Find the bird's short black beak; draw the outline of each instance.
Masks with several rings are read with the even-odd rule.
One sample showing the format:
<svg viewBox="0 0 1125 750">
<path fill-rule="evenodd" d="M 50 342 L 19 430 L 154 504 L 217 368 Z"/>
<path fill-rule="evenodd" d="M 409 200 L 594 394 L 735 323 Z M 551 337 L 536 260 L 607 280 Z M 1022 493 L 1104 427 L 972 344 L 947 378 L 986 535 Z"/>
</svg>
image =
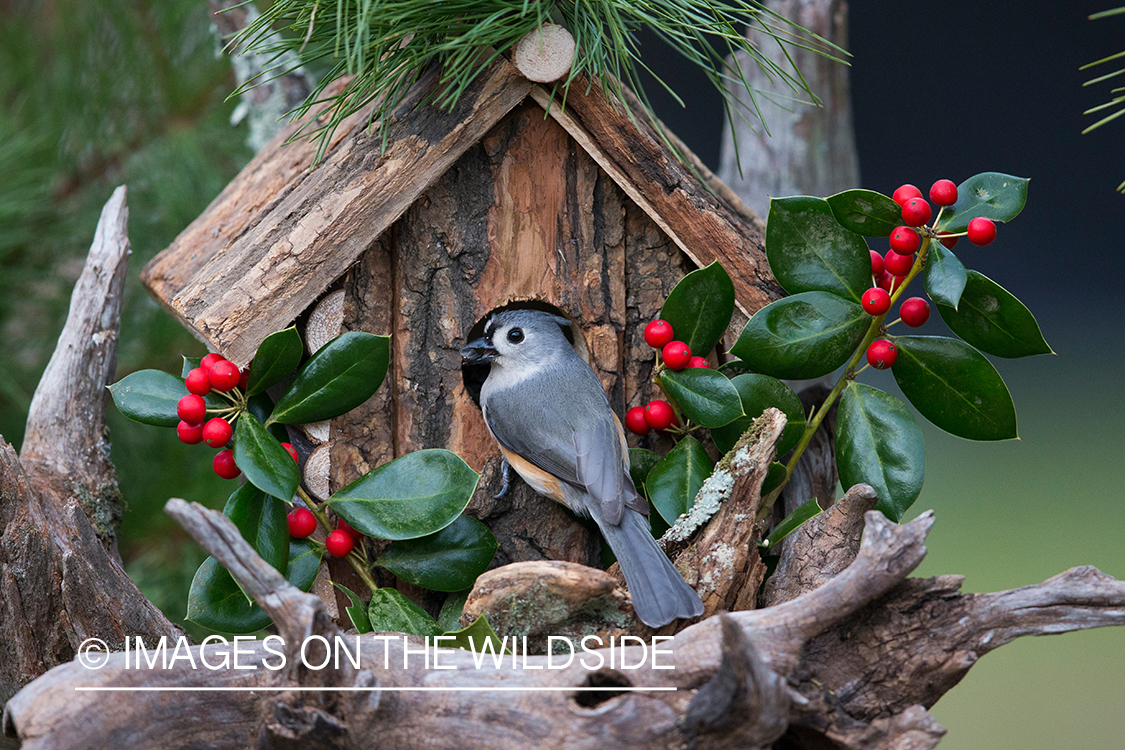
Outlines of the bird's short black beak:
<svg viewBox="0 0 1125 750">
<path fill-rule="evenodd" d="M 498 351 L 494 347 L 490 345 L 486 339 L 482 337 L 468 343 L 461 351 L 462 364 L 468 364 L 489 363 L 499 355 Z"/>
</svg>

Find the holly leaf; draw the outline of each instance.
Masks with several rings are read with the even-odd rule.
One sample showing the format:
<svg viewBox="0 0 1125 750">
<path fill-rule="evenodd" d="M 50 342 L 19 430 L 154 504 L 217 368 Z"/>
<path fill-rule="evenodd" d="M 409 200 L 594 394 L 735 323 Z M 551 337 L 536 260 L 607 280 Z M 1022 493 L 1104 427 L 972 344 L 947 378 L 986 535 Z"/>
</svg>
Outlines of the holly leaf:
<svg viewBox="0 0 1125 750">
<path fill-rule="evenodd" d="M 892 371 L 902 392 L 920 413 L 938 427 L 954 435 L 968 439 L 987 441 L 1017 438 L 1015 409 L 1008 389 L 992 364 L 975 348 L 959 340 L 941 337 L 908 336 L 895 338 L 898 356 Z"/>
<path fill-rule="evenodd" d="M 711 436 L 716 446 L 724 453 L 730 451 L 756 418 L 770 407 L 776 407 L 787 416 L 787 424 L 776 447 L 777 456 L 783 455 L 796 444 L 805 428 L 805 417 L 803 405 L 794 391 L 778 379 L 758 374 L 747 374 L 737 376 L 731 380 L 740 397 L 745 416 L 741 417 L 726 425 L 711 429 Z"/>
<path fill-rule="evenodd" d="M 196 572 L 189 590 L 186 619 L 219 632 L 236 634 L 253 633 L 268 626 L 272 620 L 262 609 L 248 600 L 227 570 L 214 557 L 208 557 Z M 309 539 L 292 539 L 290 542 L 286 578 L 292 585 L 306 592 L 311 588 L 320 564 L 320 551 Z"/>
<path fill-rule="evenodd" d="M 688 419 L 702 426 L 712 428 L 727 424 L 744 414 L 738 392 L 725 375 L 708 368 L 689 368 L 677 371 L 665 370 L 660 377 L 664 388 Z"/>
<path fill-rule="evenodd" d="M 400 579 L 432 590 L 454 592 L 471 588 L 477 577 L 487 569 L 498 549 L 498 543 L 486 526 L 476 519 L 461 515 L 452 523 L 436 533 L 422 537 L 395 542 L 375 563 L 389 570 Z"/>
<path fill-rule="evenodd" d="M 268 494 L 286 501 L 292 498 L 301 480 L 300 471 L 290 455 L 277 439 L 251 414 L 244 412 L 236 422 L 234 452 L 235 462 L 251 484 Z"/>
<path fill-rule="evenodd" d="M 250 483 L 245 483 L 229 497 L 222 514 L 231 520 L 262 559 L 284 574 L 287 566 L 290 540 L 287 519 L 287 504 L 266 494 Z"/>
<path fill-rule="evenodd" d="M 373 631 L 367 613 L 367 603 L 362 600 L 359 596 L 350 589 L 332 580 L 332 585 L 346 594 L 351 602 L 352 605 L 344 608 L 357 632 L 361 633 L 367 633 Z"/>
<path fill-rule="evenodd" d="M 926 258 L 925 285 L 927 293 L 937 303 L 957 308 L 967 282 L 967 272 L 960 260 L 939 242 L 932 241 Z"/>
<path fill-rule="evenodd" d="M 480 476 L 454 453 L 439 448 L 413 452 L 378 467 L 333 495 L 326 503 L 362 534 L 389 540 L 411 539 L 435 533 L 453 522 L 466 507 L 475 489 Z"/>
<path fill-rule="evenodd" d="M 771 532 L 758 546 L 768 549 L 773 547 L 798 528 L 806 521 L 822 512 L 817 500 L 813 498 L 803 503 L 778 524 Z"/>
<path fill-rule="evenodd" d="M 786 480 L 787 472 L 785 465 L 775 461 L 768 466 L 767 474 L 763 482 L 760 494 L 763 498 L 767 496 L 780 486 Z"/>
<path fill-rule="evenodd" d="M 714 347 L 728 326 L 735 307 L 735 295 L 733 283 L 722 265 L 716 261 L 683 277 L 668 296 L 660 312 L 660 318 L 671 324 L 676 340 L 684 342 L 694 355 L 705 356 Z"/>
<path fill-rule="evenodd" d="M 858 303 L 862 295 L 871 285 L 871 269 L 870 252 L 865 241 L 859 235 L 844 228 L 837 220 L 828 202 L 820 198 L 798 196 L 771 200 L 765 239 L 767 257 L 772 273 L 784 289 L 791 294 L 816 291 L 829 292 Z"/>
<path fill-rule="evenodd" d="M 271 417 L 272 421 L 288 424 L 313 422 L 332 418 L 355 408 L 372 396 L 384 380 L 389 364 L 389 337 L 359 332 L 348 332 L 334 339 L 319 350 L 303 365 L 292 383 L 278 402 Z"/>
<path fill-rule="evenodd" d="M 850 487 L 862 482 L 870 485 L 876 492 L 878 499 L 876 509 L 896 523 L 919 496 L 923 483 L 925 466 L 925 452 L 922 432 L 913 415 L 900 400 L 884 392 L 853 380 L 845 388 L 840 400 L 837 414 L 835 436 L 837 466 L 842 487 Z"/>
<path fill-rule="evenodd" d="M 450 593 L 445 600 L 437 618 L 438 627 L 442 629 L 444 635 L 457 629 L 458 624 L 470 591 L 465 589 L 464 591 Z"/>
<path fill-rule="evenodd" d="M 1036 320 L 1027 307 L 1008 291 L 978 271 L 968 271 L 966 285 L 957 309 L 938 303 L 939 314 L 953 332 L 968 343 L 985 353 L 1007 358 L 1016 358 L 1034 355 L 1055 353 L 1045 340 Z"/>
<path fill-rule="evenodd" d="M 492 654 L 500 654 L 505 652 L 503 640 L 497 635 L 484 614 L 477 617 L 468 627 L 458 630 L 445 631 L 442 635 L 455 637 L 451 644 L 455 647 L 471 651 L 475 653 L 487 652 L 491 643 Z M 447 643 L 443 641 L 443 646 Z"/>
<path fill-rule="evenodd" d="M 424 637 L 437 635 L 441 633 L 435 620 L 427 613 L 395 589 L 381 588 L 372 592 L 372 597 L 368 607 L 368 620 L 373 632 L 395 632 L 406 633 Z"/>
<path fill-rule="evenodd" d="M 713 465 L 703 446 L 693 437 L 689 435 L 680 440 L 650 472 L 645 483 L 652 503 L 660 515 L 670 526 L 680 515 L 689 511 L 699 490 L 712 471 Z"/>
<path fill-rule="evenodd" d="M 806 292 L 781 299 L 761 309 L 751 317 L 731 351 L 760 373 L 783 379 L 812 379 L 829 373 L 847 362 L 865 335 L 871 319 L 860 305 L 826 292 Z"/>
<path fill-rule="evenodd" d="M 265 339 L 259 347 L 255 355 L 248 375 L 247 388 L 247 395 L 252 396 L 262 392 L 282 380 L 298 367 L 303 353 L 303 344 L 294 326 L 272 334 Z"/>
<path fill-rule="evenodd" d="M 1028 179 L 995 172 L 984 172 L 971 177 L 958 186 L 958 200 L 952 208 L 945 209 L 938 228 L 942 231 L 953 233 L 965 232 L 971 219 L 982 217 L 1001 222 L 1011 221 L 1023 210 L 1027 196 Z"/>
<path fill-rule="evenodd" d="M 107 387 L 119 411 L 129 419 L 146 424 L 163 427 L 176 427 L 180 421 L 176 411 L 179 400 L 188 393 L 183 380 L 161 370 L 149 369 L 135 372 Z"/>
<path fill-rule="evenodd" d="M 636 489 L 647 498 L 647 490 L 645 486 L 649 472 L 660 461 L 661 457 L 653 451 L 641 448 L 629 448 L 630 475 Z"/>
<path fill-rule="evenodd" d="M 888 237 L 894 229 L 902 224 L 901 208 L 892 198 L 873 191 L 858 189 L 852 189 L 830 196 L 826 200 L 836 220 L 845 228 L 852 232 L 867 237 Z"/>
</svg>

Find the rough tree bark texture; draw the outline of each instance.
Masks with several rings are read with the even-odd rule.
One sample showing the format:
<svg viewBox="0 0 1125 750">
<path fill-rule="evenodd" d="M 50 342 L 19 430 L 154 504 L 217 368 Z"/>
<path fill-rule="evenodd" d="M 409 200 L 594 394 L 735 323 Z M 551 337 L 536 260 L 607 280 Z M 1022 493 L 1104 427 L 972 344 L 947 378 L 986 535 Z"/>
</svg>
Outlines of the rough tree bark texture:
<svg viewBox="0 0 1125 750">
<path fill-rule="evenodd" d="M 106 390 L 115 370 L 121 296 L 129 252 L 125 187 L 119 187 L 105 206 L 85 268 L 75 288 L 67 322 L 32 402 L 21 456 L 0 438 L 0 633 L 0 700 L 6 700 L 30 680 L 54 666 L 69 661 L 84 638 L 95 636 L 119 647 L 128 634 L 153 638 L 180 633 L 138 590 L 122 569 L 114 538 L 121 511 L 121 500 L 107 442 L 105 419 Z"/>
<path fill-rule="evenodd" d="M 20 737 L 24 748 L 248 747 L 360 748 L 376 740 L 385 747 L 513 748 L 540 747 L 599 748 L 624 741 L 631 748 L 701 747 L 705 748 L 845 748 L 934 748 L 944 732 L 925 710 L 984 653 L 1017 637 L 1117 624 L 1125 617 L 1125 584 L 1090 568 L 1076 568 L 1039 585 L 993 594 L 959 595 L 956 577 L 905 579 L 925 556 L 924 539 L 933 521 L 929 513 L 899 527 L 875 512 L 863 513 L 862 542 L 830 545 L 849 563 L 825 583 L 773 607 L 712 617 L 679 633 L 672 642 L 674 670 L 654 670 L 650 658 L 640 669 L 585 668 L 578 659 L 561 669 L 524 669 L 487 660 L 478 668 L 467 651 L 445 651 L 440 660 L 454 670 L 426 670 L 418 653 L 404 666 L 404 640 L 359 636 L 360 666 L 342 660 L 340 669 L 309 670 L 297 657 L 298 644 L 311 634 L 331 639 L 340 633 L 317 597 L 297 591 L 257 556 L 225 517 L 199 506 L 172 499 L 167 509 L 207 551 L 220 560 L 276 621 L 289 658 L 281 671 L 261 669 L 265 660 L 278 663 L 259 643 L 247 644 L 246 671 L 193 669 L 183 660 L 166 670 L 128 667 L 125 654 L 112 654 L 106 667 L 93 672 L 73 662 L 56 668 L 8 702 L 2 721 L 6 735 Z M 127 689 L 189 685 L 197 687 L 255 687 L 253 692 L 209 693 L 132 693 L 126 701 L 114 693 L 73 691 L 75 686 Z M 528 656 L 517 663 L 545 667 L 546 656 Z M 623 650 L 630 663 L 642 661 L 638 646 Z M 348 692 L 304 692 L 297 688 L 342 687 Z M 861 526 L 846 522 L 836 527 L 854 535 Z M 211 645 L 205 651 L 213 662 L 222 647 Z M 310 652 L 309 661 L 316 664 L 324 654 Z M 848 504 L 850 517 L 859 513 L 858 504 Z M 418 692 L 420 686 L 444 691 Z"/>
</svg>

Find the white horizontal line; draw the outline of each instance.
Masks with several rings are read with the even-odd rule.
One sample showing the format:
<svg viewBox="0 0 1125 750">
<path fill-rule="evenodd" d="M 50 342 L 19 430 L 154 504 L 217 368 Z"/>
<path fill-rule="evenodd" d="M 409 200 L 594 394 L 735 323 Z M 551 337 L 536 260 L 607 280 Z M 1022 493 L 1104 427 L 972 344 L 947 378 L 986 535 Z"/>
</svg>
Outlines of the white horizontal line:
<svg viewBox="0 0 1125 750">
<path fill-rule="evenodd" d="M 609 691 L 620 692 L 678 691 L 676 686 L 644 687 L 613 687 L 609 686 L 569 687 L 548 686 L 542 687 L 511 687 L 467 686 L 433 687 L 411 686 L 363 687 L 353 686 L 329 687 L 240 687 L 230 686 L 208 687 L 195 686 L 173 687 L 91 687 L 75 686 L 74 691 L 93 692 L 275 692 L 293 691 L 306 692 L 373 692 L 382 691 L 395 692 L 418 691 L 520 691 L 543 692 L 554 691 L 587 692 Z"/>
</svg>

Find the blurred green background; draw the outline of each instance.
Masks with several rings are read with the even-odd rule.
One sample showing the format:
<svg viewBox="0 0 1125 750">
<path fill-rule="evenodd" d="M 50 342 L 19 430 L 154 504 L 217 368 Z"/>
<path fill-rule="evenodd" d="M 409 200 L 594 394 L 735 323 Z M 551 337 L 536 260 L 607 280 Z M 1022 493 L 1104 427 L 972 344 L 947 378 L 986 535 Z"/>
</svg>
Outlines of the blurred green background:
<svg viewBox="0 0 1125 750">
<path fill-rule="evenodd" d="M 987 252 L 967 250 L 964 260 L 1005 284 L 1034 310 L 1058 356 L 997 363 L 1017 402 L 1022 441 L 997 444 L 967 443 L 925 426 L 928 456 L 926 485 L 914 511 L 935 508 L 937 519 L 919 575 L 964 573 L 966 591 L 989 591 L 1036 583 L 1074 565 L 1089 564 L 1125 578 L 1125 504 L 1122 489 L 1125 407 L 1118 374 L 1125 361 L 1119 337 L 1125 318 L 1119 303 L 1122 199 L 1111 190 L 1125 175 L 1125 162 L 1114 164 L 1120 132 L 1077 141 L 1083 107 L 1077 65 L 1125 47 L 1098 49 L 1077 9 L 1052 25 L 1007 12 L 1016 4 L 945 3 L 941 9 L 893 3 L 894 21 L 913 32 L 888 36 L 889 3 L 856 4 L 852 17 L 853 79 L 864 186 L 888 193 L 905 180 L 923 186 L 942 176 L 959 181 L 975 171 L 998 170 L 1033 177 L 1027 210 Z M 0 370 L 0 434 L 18 448 L 31 395 L 54 346 L 101 207 L 117 184 L 128 184 L 132 251 L 117 377 L 144 367 L 178 371 L 180 354 L 198 356 L 204 349 L 150 299 L 137 281 L 140 268 L 196 217 L 249 158 L 246 125 L 231 126 L 233 73 L 218 49 L 202 0 L 128 1 L 56 0 L 43 3 L 0 2 Z M 985 657 L 932 711 L 950 731 L 942 748 L 1120 748 L 1125 734 L 1125 628 L 1018 641 Z M 143 590 L 174 619 L 182 619 L 188 582 L 205 555 L 159 510 L 168 497 L 179 496 L 220 507 L 233 487 L 211 474 L 211 451 L 177 442 L 173 432 L 127 422 L 111 409 L 113 451 L 128 508 L 121 537 L 122 556 Z M 655 97 L 660 114 L 711 166 L 717 162 L 719 110 L 715 99 L 691 99 L 707 90 L 672 68 L 660 70 L 689 101 L 680 112 Z M 955 81 L 974 110 L 945 102 L 937 112 L 908 85 L 913 71 L 921 71 L 927 92 L 948 90 Z M 874 372 L 867 382 L 891 389 L 891 375 Z M 654 51 L 653 67 L 675 64 Z M 989 91 L 987 107 L 972 96 Z M 1052 80 L 1040 71 L 1065 71 Z"/>
</svg>

